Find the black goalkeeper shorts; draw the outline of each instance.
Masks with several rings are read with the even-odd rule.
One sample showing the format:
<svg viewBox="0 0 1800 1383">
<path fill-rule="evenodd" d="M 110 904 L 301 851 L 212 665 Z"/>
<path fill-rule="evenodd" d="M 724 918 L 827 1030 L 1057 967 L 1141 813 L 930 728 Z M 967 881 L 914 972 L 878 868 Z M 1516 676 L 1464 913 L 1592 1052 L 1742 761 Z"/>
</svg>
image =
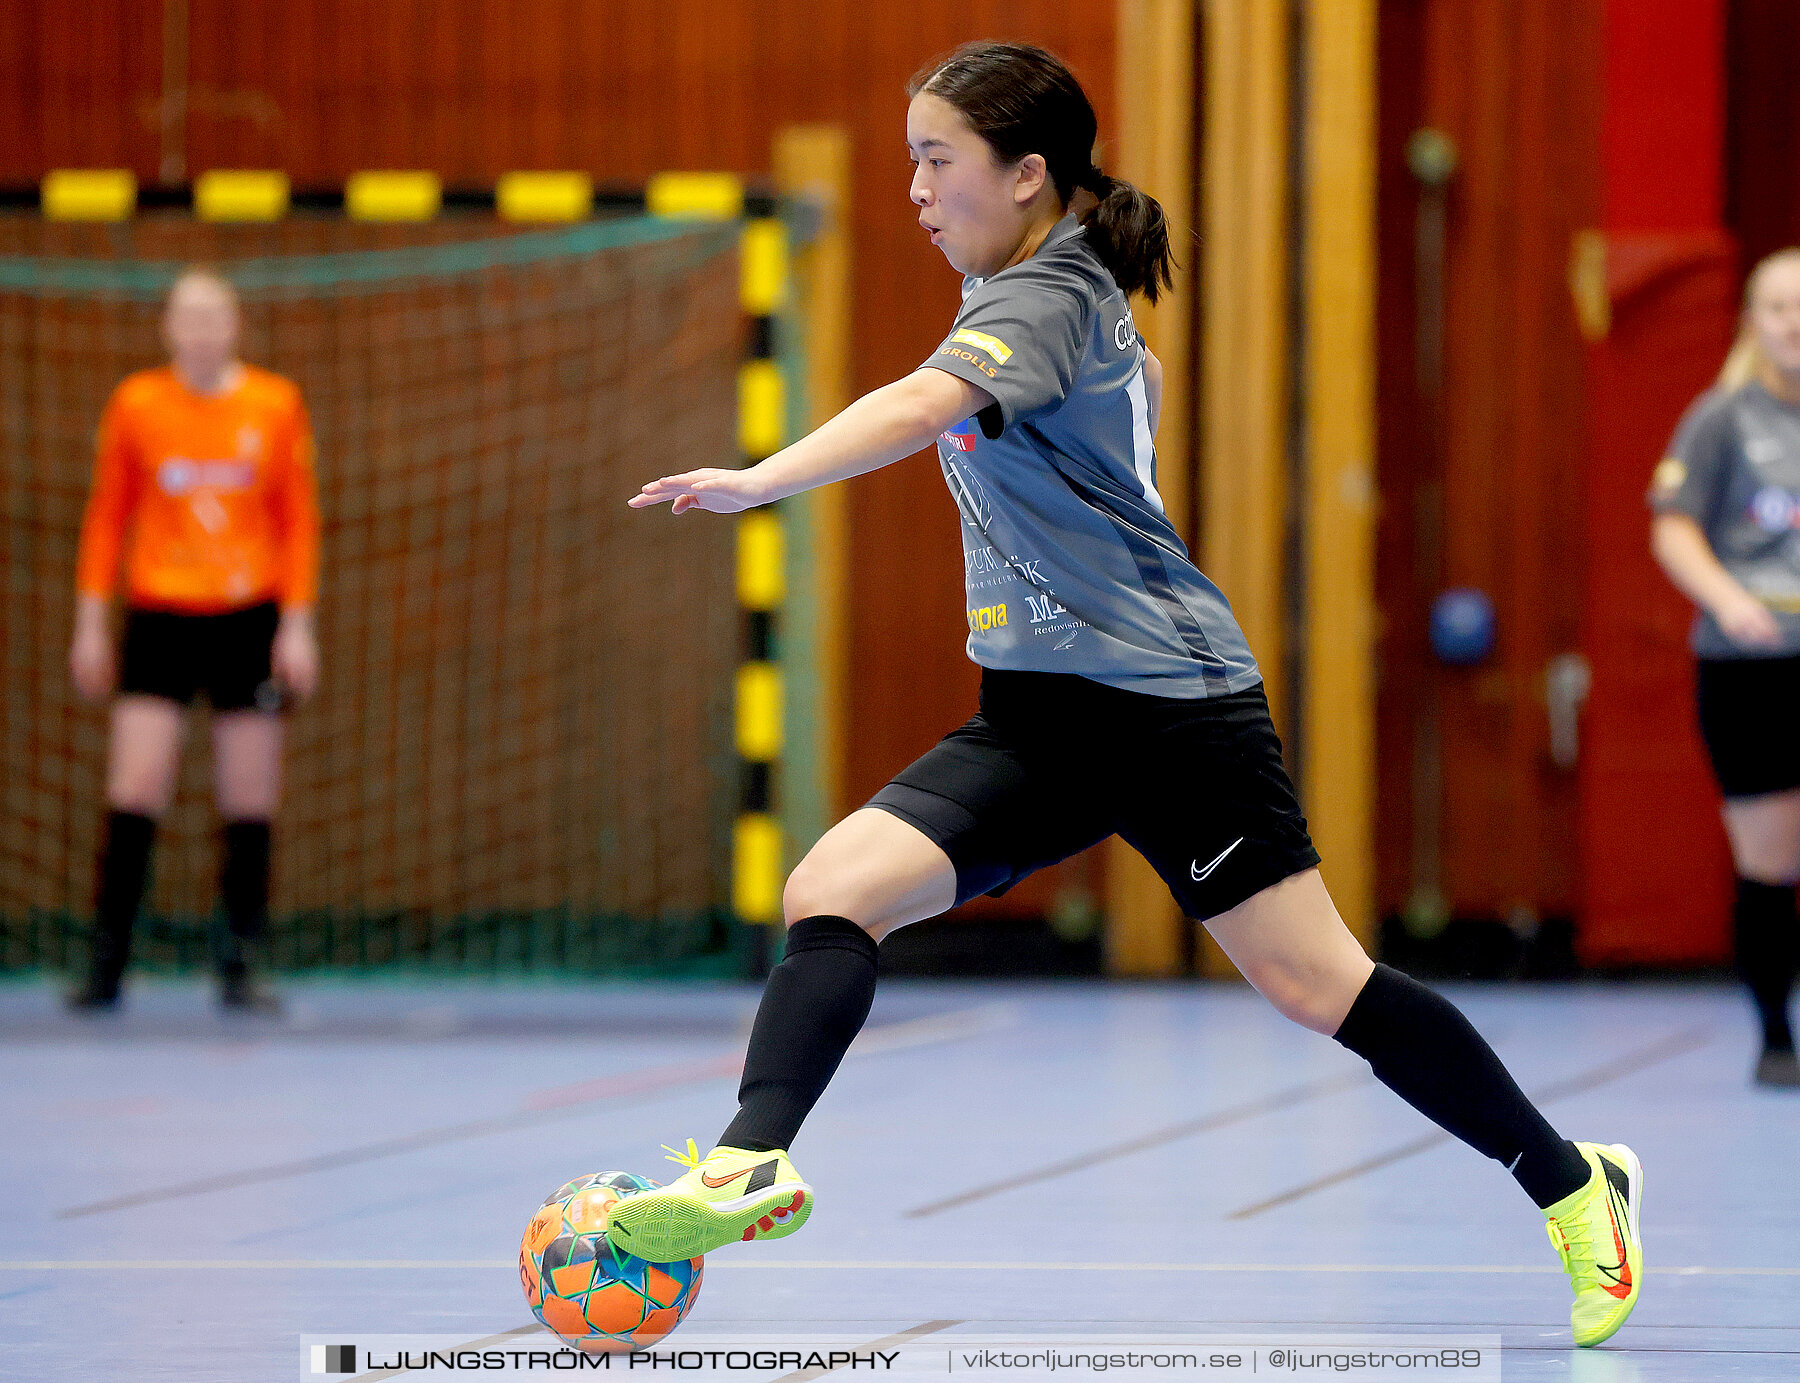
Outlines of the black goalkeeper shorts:
<svg viewBox="0 0 1800 1383">
<path fill-rule="evenodd" d="M 868 805 L 888 812 L 922 831 L 949 856 L 956 870 L 958 904 L 983 893 L 999 894 L 1033 872 L 1067 858 L 1116 833 L 1140 851 L 1159 873 L 1188 916 L 1202 920 L 1228 911 L 1265 888 L 1319 863 L 1283 759 L 1261 684 L 1237 693 L 1192 701 L 1118 689 L 1072 674 L 984 670 L 979 712 L 875 794 Z"/>
<path fill-rule="evenodd" d="M 279 621 L 278 605 L 270 602 L 218 614 L 193 614 L 162 610 L 130 609 L 125 618 L 119 692 L 155 696 L 187 705 L 203 692 L 214 711 L 282 710 L 284 700 L 271 672 L 272 645 Z"/>
</svg>

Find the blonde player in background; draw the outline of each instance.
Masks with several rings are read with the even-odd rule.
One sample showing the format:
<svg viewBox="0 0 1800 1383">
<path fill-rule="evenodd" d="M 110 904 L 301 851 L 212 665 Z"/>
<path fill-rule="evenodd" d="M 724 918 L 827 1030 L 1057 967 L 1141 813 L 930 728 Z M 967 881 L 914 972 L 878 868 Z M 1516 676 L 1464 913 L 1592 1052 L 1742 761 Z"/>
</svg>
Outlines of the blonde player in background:
<svg viewBox="0 0 1800 1383">
<path fill-rule="evenodd" d="M 1800 947 L 1794 888 L 1800 879 L 1800 568 L 1800 249 L 1787 249 L 1762 260 L 1749 277 L 1738 339 L 1716 383 L 1686 413 L 1651 484 L 1653 554 L 1673 583 L 1699 606 L 1690 642 L 1697 659 L 1697 715 L 1720 788 L 1737 878 L 1734 920 L 1737 967 L 1759 1013 L 1763 1046 L 1752 1076 L 1761 1085 L 1800 1089 L 1800 1075 L 1787 1008 Z"/>
<path fill-rule="evenodd" d="M 159 820 L 171 804 L 190 703 L 203 691 L 212 706 L 216 801 L 224 821 L 220 890 L 227 923 L 213 944 L 221 1004 L 234 1011 L 274 1011 L 279 1003 L 250 977 L 246 946 L 264 930 L 269 892 L 270 822 L 279 802 L 283 711 L 315 690 L 319 663 L 313 624 L 319 537 L 310 427 L 298 390 L 289 380 L 237 359 L 240 319 L 236 292 L 218 273 L 196 267 L 181 273 L 170 291 L 162 326 L 171 364 L 129 375 L 114 391 L 101 421 L 94 483 L 80 535 L 76 624 L 69 660 L 75 688 L 92 702 L 113 694 L 105 797 L 109 812 L 97 868 L 96 911 L 86 983 L 69 998 L 76 1011 L 115 1008 Z M 122 560 L 126 609 L 121 652 L 115 645 L 108 616 Z"/>
</svg>

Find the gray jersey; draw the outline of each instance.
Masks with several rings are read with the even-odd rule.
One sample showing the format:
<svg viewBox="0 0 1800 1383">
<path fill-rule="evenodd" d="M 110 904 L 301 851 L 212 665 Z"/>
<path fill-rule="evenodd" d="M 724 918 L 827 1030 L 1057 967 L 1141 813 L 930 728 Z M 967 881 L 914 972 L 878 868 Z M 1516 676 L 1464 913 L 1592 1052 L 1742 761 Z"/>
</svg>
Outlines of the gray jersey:
<svg viewBox="0 0 1800 1383">
<path fill-rule="evenodd" d="M 927 364 L 977 384 L 998 403 L 939 438 L 941 468 L 961 514 L 970 658 L 987 668 L 1075 673 L 1115 687 L 1192 700 L 1255 686 L 1261 676 L 1224 596 L 1196 567 L 1165 515 L 1158 491 L 1143 368 L 1145 356 L 1126 298 L 1094 254 L 1072 215 L 1062 220 L 1032 257 L 987 279 L 968 279 L 954 328 Z"/>
<path fill-rule="evenodd" d="M 1709 612 L 1700 611 L 1693 626 L 1692 649 L 1701 658 L 1785 657 L 1800 654 L 1800 412 L 1753 382 L 1735 391 L 1711 390 L 1688 410 L 1653 478 L 1649 499 L 1656 513 L 1683 513 L 1698 522 L 1723 567 L 1776 616 L 1782 634 L 1779 647 L 1746 649 L 1729 639 Z"/>
</svg>

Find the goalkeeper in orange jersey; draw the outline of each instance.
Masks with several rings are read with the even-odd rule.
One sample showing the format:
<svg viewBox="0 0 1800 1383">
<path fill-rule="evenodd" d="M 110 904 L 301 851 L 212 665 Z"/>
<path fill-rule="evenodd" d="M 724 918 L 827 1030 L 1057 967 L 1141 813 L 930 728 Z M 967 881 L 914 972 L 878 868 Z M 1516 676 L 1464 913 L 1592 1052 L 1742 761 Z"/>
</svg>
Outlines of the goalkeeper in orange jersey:
<svg viewBox="0 0 1800 1383">
<path fill-rule="evenodd" d="M 226 924 L 213 939 L 221 1002 L 228 1010 L 273 1011 L 279 1004 L 249 973 L 246 947 L 264 931 L 269 894 L 270 822 L 279 802 L 284 710 L 313 693 L 319 674 L 313 614 L 317 586 L 319 527 L 308 418 L 293 382 L 238 360 L 239 305 L 230 283 L 211 271 L 190 268 L 172 286 L 162 324 L 171 364 L 130 375 L 114 390 L 101 422 L 94 482 L 79 541 L 77 611 L 69 663 L 76 689 L 95 702 L 113 693 L 106 785 L 108 815 L 97 868 L 96 909 L 87 982 L 69 998 L 72 1008 L 101 1011 L 117 1005 L 158 821 L 171 804 L 189 705 L 203 692 L 211 706 L 216 798 L 224 823 L 220 887 Z M 122 564 L 125 607 L 122 649 L 110 634 L 110 607 Z"/>
</svg>

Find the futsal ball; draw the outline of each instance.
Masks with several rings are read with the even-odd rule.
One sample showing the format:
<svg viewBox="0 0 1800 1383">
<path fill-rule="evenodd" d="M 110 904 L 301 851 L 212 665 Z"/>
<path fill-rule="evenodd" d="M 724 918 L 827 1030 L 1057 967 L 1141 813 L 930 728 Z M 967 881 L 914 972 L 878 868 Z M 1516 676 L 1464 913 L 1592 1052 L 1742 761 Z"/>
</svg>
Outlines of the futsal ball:
<svg viewBox="0 0 1800 1383">
<path fill-rule="evenodd" d="M 625 1196 L 660 1184 L 632 1173 L 611 1171 L 575 1178 L 548 1197 L 529 1223 L 520 1246 L 520 1278 L 529 1305 L 540 1321 L 569 1345 L 591 1353 L 626 1351 L 650 1347 L 673 1331 L 690 1309 L 702 1283 L 703 1257 L 667 1264 L 654 1264 L 617 1251 L 605 1236 L 612 1206 Z"/>
</svg>

